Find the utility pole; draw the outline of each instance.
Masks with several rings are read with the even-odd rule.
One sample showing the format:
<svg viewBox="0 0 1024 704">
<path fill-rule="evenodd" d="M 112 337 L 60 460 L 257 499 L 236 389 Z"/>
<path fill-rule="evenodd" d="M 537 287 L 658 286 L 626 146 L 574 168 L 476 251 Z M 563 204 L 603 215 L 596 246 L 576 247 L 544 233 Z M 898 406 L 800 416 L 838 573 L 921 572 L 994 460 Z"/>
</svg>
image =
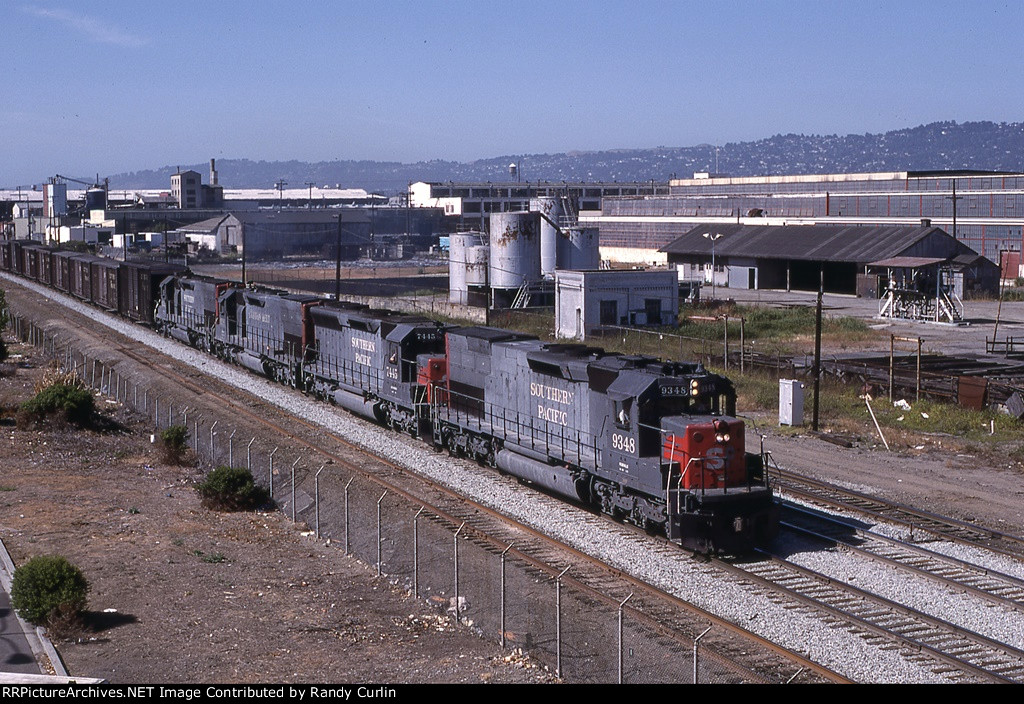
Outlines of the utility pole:
<svg viewBox="0 0 1024 704">
<path fill-rule="evenodd" d="M 279 192 L 279 210 L 282 204 L 283 194 L 283 187 L 288 183 L 282 179 L 275 183 L 275 187 Z"/>
<path fill-rule="evenodd" d="M 316 184 L 313 182 L 305 182 L 305 185 L 309 188 L 308 209 L 312 209 L 312 187 Z"/>
<path fill-rule="evenodd" d="M 952 195 L 945 198 L 952 201 L 952 234 L 955 240 L 957 236 L 957 201 L 963 198 L 962 196 L 957 196 L 956 191 L 956 179 L 952 178 Z M 985 256 L 985 252 L 981 252 L 982 256 Z"/>
<path fill-rule="evenodd" d="M 342 214 L 340 211 L 338 214 L 337 238 L 336 247 L 336 269 L 335 292 L 335 300 L 340 302 L 340 285 L 341 263 L 341 249 L 342 227 Z"/>
<path fill-rule="evenodd" d="M 821 346 L 822 312 L 823 287 L 824 277 L 823 266 L 820 269 L 820 281 L 816 307 L 815 342 L 813 402 L 812 431 L 818 432 L 819 427 L 819 402 L 821 367 Z"/>
</svg>

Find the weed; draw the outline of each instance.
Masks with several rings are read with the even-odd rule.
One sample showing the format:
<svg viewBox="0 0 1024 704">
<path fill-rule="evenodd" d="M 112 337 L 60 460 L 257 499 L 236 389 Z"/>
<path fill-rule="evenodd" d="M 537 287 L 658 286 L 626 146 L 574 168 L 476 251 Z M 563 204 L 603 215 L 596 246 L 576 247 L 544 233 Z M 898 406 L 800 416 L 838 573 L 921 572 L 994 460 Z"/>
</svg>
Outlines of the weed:
<svg viewBox="0 0 1024 704">
<path fill-rule="evenodd" d="M 257 485 L 250 471 L 244 468 L 220 466 L 209 473 L 206 479 L 195 487 L 202 498 L 202 504 L 208 508 L 227 511 L 254 510 L 270 503 L 269 491 L 264 487 Z"/>
<path fill-rule="evenodd" d="M 188 451 L 188 429 L 183 425 L 173 425 L 162 431 L 160 435 L 164 461 L 168 464 L 177 465 L 181 465 Z"/>
<path fill-rule="evenodd" d="M 56 417 L 79 427 L 88 426 L 94 418 L 95 410 L 95 403 L 93 395 L 77 378 L 72 375 L 43 386 L 33 398 L 20 404 L 18 415 L 19 424 L 38 424 L 51 417 Z"/>
</svg>

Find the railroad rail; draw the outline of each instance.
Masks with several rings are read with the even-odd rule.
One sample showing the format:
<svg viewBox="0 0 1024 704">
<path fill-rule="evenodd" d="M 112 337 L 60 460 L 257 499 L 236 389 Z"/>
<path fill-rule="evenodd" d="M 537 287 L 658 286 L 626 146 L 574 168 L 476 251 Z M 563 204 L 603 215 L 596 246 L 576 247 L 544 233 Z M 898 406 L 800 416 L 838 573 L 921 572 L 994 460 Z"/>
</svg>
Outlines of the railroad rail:
<svg viewBox="0 0 1024 704">
<path fill-rule="evenodd" d="M 737 565 L 716 561 L 717 567 L 822 613 L 829 625 L 840 626 L 844 624 L 887 640 L 902 649 L 920 664 L 925 664 L 936 673 L 965 682 L 1024 683 L 1024 652 L 992 639 L 931 616 L 787 561 L 766 551 L 761 552 L 769 559 Z"/>
<path fill-rule="evenodd" d="M 907 530 L 911 540 L 937 538 L 963 545 L 983 548 L 992 552 L 1017 559 L 1024 558 L 1024 537 L 994 530 L 845 488 L 785 469 L 777 469 L 779 479 L 777 486 L 781 497 L 790 496 L 821 506 L 838 508 L 900 526 Z"/>
<path fill-rule="evenodd" d="M 1017 611 L 1024 611 L 1024 580 L 994 570 L 926 549 L 917 544 L 899 540 L 865 530 L 835 516 L 824 515 L 801 506 L 786 504 L 786 518 L 782 523 L 783 528 L 824 541 L 841 545 L 850 552 L 896 567 L 998 606 Z"/>
</svg>

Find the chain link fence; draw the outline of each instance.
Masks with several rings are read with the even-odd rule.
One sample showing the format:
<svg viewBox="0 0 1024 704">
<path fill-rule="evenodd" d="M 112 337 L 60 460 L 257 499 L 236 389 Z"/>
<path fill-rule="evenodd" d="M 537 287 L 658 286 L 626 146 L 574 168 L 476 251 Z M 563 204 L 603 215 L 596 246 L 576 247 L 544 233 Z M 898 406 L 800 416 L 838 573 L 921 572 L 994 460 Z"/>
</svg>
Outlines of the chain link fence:
<svg viewBox="0 0 1024 704">
<path fill-rule="evenodd" d="M 267 439 L 238 431 L 229 414 L 214 418 L 175 400 L 174 390 L 123 371 L 124 367 L 87 354 L 72 346 L 70 336 L 64 339 L 20 316 L 11 316 L 14 335 L 51 355 L 63 371 L 72 370 L 93 390 L 148 417 L 157 433 L 173 425 L 184 425 L 201 468 L 227 465 L 248 467 L 260 484 L 270 487 L 277 507 L 294 521 L 304 522 L 319 536 L 377 570 L 378 574 L 507 649 L 520 649 L 539 660 L 566 681 L 594 683 L 728 683 L 765 681 L 710 649 L 697 647 L 698 634 L 671 631 L 628 605 L 575 580 L 568 570 L 560 572 L 507 545 L 498 545 L 469 526 L 457 524 L 359 474 L 352 473 L 307 450 L 271 445 Z"/>
</svg>

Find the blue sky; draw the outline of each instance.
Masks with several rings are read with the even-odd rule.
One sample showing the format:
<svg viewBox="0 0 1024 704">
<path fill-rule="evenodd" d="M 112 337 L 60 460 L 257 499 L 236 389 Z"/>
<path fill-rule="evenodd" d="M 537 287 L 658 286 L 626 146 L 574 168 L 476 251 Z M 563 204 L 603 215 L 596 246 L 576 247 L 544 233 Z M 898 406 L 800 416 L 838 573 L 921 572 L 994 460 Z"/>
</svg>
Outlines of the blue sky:
<svg viewBox="0 0 1024 704">
<path fill-rule="evenodd" d="M 787 133 L 841 134 L 885 131 L 940 120 L 1024 121 L 1024 53 L 1020 49 L 1024 2 L 904 1 L 599 2 L 479 0 L 475 2 L 220 1 L 163 3 L 112 0 L 100 3 L 7 0 L 0 9 L 0 51 L 7 78 L 0 110 L 0 188 L 41 182 L 51 174 L 89 175 L 201 162 L 211 157 L 263 160 L 468 160 L 505 154 L 724 143 Z"/>
</svg>

